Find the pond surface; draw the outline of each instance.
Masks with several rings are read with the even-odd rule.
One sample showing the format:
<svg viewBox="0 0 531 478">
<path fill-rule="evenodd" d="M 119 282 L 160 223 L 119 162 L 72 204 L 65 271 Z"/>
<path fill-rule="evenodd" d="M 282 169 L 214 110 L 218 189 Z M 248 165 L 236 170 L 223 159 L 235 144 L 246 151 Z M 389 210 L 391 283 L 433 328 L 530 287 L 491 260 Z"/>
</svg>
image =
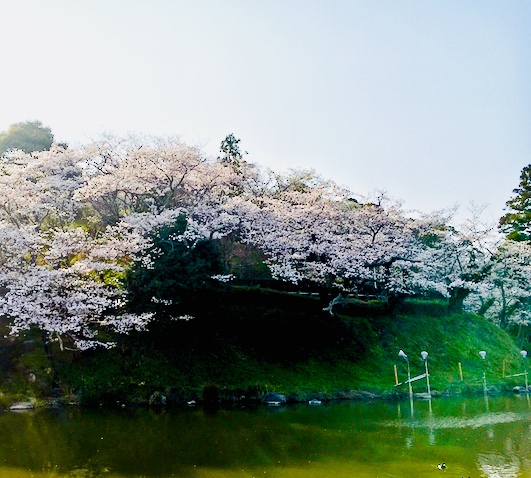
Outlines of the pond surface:
<svg viewBox="0 0 531 478">
<path fill-rule="evenodd" d="M 423 401 L 394 403 L 380 402 L 370 403 L 348 402 L 332 404 L 273 407 L 262 406 L 250 409 L 206 411 L 201 409 L 158 411 L 143 409 L 127 410 L 41 410 L 27 413 L 5 413 L 0 416 L 0 477 L 18 478 L 39 477 L 217 477 L 408 477 L 531 477 L 531 405 L 530 396 L 507 396 Z M 446 468 L 440 471 L 436 465 L 446 463 Z"/>
</svg>

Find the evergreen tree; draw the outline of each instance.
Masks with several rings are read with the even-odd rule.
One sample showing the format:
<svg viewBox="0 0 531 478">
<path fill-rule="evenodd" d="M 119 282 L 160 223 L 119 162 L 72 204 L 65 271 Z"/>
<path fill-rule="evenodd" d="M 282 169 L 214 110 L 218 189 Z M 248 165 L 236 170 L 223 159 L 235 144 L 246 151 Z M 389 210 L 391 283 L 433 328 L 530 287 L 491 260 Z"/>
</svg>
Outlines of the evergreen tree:
<svg viewBox="0 0 531 478">
<path fill-rule="evenodd" d="M 243 156 L 247 154 L 247 151 L 242 152 L 240 148 L 239 144 L 241 140 L 237 138 L 231 133 L 225 137 L 220 146 L 220 150 L 224 155 L 218 159 L 227 164 L 231 164 L 237 168 L 239 168 L 243 159 Z"/>
<path fill-rule="evenodd" d="M 523 168 L 520 177 L 519 187 L 513 190 L 515 196 L 509 200 L 506 204 L 509 211 L 500 219 L 499 226 L 500 230 L 506 235 L 508 239 L 518 241 L 531 241 L 531 164 Z"/>
</svg>

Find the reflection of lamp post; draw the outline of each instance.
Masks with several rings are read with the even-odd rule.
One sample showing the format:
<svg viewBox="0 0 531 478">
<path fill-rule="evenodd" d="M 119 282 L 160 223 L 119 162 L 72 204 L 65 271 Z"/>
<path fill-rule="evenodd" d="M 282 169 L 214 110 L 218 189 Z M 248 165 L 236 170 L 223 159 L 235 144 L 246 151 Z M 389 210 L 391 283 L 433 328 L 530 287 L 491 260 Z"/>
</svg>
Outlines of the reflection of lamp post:
<svg viewBox="0 0 531 478">
<path fill-rule="evenodd" d="M 528 354 L 527 351 L 523 350 L 520 351 L 521 355 L 524 360 L 524 369 L 525 383 L 525 387 L 527 393 L 528 391 L 528 377 L 526 365 L 525 360 L 526 359 Z"/>
<path fill-rule="evenodd" d="M 407 356 L 404 352 L 403 350 L 400 350 L 398 354 L 401 357 L 406 361 L 407 365 L 408 383 L 410 399 L 412 402 L 413 396 L 412 387 L 411 383 L 411 379 L 409 361 Z"/>
<path fill-rule="evenodd" d="M 422 351 L 421 354 L 422 359 L 424 360 L 425 366 L 426 377 L 427 385 L 427 392 L 430 397 L 431 397 L 431 391 L 429 378 L 428 361 L 427 362 L 428 355 L 429 355 L 427 351 Z"/>
<path fill-rule="evenodd" d="M 486 369 L 486 365 L 484 365 L 483 378 L 483 387 L 485 396 L 487 394 L 486 377 L 486 372 L 485 367 Z M 480 351 L 479 354 L 484 361 L 486 360 L 486 351 Z"/>
</svg>

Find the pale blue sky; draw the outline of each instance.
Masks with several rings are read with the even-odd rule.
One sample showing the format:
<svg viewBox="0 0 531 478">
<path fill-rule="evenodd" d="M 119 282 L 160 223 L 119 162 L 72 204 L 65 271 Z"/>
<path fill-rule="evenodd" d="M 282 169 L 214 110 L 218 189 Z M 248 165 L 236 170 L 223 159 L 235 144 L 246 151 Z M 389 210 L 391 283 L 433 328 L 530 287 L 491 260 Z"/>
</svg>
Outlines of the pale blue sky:
<svg viewBox="0 0 531 478">
<path fill-rule="evenodd" d="M 531 162 L 531 2 L 523 0 L 388 1 L 232 0 L 0 0 L 2 71 L 0 75 L 0 131 L 17 121 L 37 118 L 50 126 L 58 140 L 82 144 L 106 131 L 180 135 L 186 142 L 203 145 L 206 153 L 216 155 L 221 139 L 230 132 L 240 138 L 250 160 L 282 171 L 292 167 L 309 167 L 362 195 L 376 189 L 386 189 L 391 196 L 404 200 L 405 207 L 429 211 L 460 204 L 463 215 L 470 201 L 492 204 L 487 213 L 497 219 L 518 182 L 521 169 Z"/>
</svg>

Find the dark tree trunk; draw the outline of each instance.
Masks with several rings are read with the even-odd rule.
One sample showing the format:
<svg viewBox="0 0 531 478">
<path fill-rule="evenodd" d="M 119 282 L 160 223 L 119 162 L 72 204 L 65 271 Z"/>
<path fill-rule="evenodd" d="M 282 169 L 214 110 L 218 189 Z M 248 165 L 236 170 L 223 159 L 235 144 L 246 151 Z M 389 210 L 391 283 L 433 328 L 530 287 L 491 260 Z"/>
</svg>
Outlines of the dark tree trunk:
<svg viewBox="0 0 531 478">
<path fill-rule="evenodd" d="M 409 296 L 401 294 L 400 294 L 398 295 L 391 295 L 387 297 L 387 305 L 389 312 L 393 317 L 396 316 L 401 306 L 407 298 Z"/>
<path fill-rule="evenodd" d="M 460 288 L 452 289 L 449 300 L 449 308 L 450 312 L 461 313 L 463 310 L 463 303 L 466 298 L 470 292 L 468 289 Z"/>
</svg>

